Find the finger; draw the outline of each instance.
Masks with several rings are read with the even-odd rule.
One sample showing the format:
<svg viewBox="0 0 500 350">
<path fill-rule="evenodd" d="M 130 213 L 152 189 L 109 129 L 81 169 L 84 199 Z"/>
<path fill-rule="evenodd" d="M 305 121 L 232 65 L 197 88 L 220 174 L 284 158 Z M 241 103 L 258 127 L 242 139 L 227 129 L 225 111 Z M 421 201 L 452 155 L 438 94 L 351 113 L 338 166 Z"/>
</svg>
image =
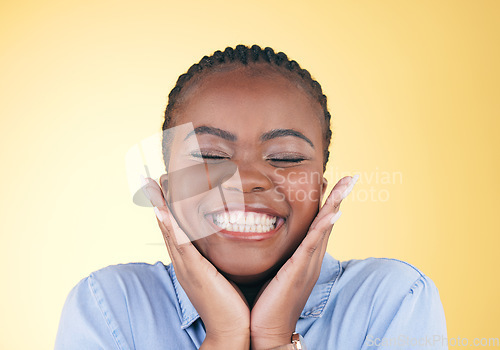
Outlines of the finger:
<svg viewBox="0 0 500 350">
<path fill-rule="evenodd" d="M 332 195 L 329 197 L 325 203 L 325 205 L 332 206 L 337 209 L 340 204 L 347 196 L 352 190 L 354 185 L 355 185 L 359 178 L 359 174 L 355 174 L 355 175 L 348 180 L 348 181 L 344 178 L 338 182 L 332 191 Z"/>
<path fill-rule="evenodd" d="M 322 227 L 317 227 L 318 230 L 322 233 L 319 238 L 320 252 L 322 257 L 326 251 L 330 234 L 334 224 L 340 218 L 341 212 L 339 209 L 340 204 L 352 190 L 354 186 L 359 178 L 359 173 L 350 178 L 346 176 L 338 182 L 332 191 L 329 197 L 325 203 L 324 209 L 331 214 L 325 214 L 330 220 L 322 220 Z M 319 222 L 311 228 L 316 228 Z"/>
<path fill-rule="evenodd" d="M 306 259 L 321 258 L 324 254 L 330 233 L 334 223 L 338 220 L 341 214 L 339 210 L 339 206 L 341 202 L 350 192 L 359 177 L 357 174 L 353 177 L 345 177 L 338 181 L 332 190 L 324 205 L 311 225 L 307 234 L 298 248 L 297 251 L 298 258 Z"/>
<path fill-rule="evenodd" d="M 163 238 L 168 251 L 168 253 L 175 268 L 179 264 L 179 258 L 176 247 L 175 235 L 173 233 L 173 229 L 171 225 L 170 221 L 165 219 L 162 214 L 157 207 L 154 207 L 155 213 L 157 218 L 158 224 L 162 233 Z"/>
<path fill-rule="evenodd" d="M 161 207 L 166 205 L 166 202 L 161 189 L 157 182 L 154 180 L 150 178 L 145 178 L 142 189 L 147 198 L 149 199 L 153 206 L 157 207 Z"/>
<path fill-rule="evenodd" d="M 321 219 L 326 216 L 337 212 L 342 201 L 351 191 L 354 185 L 358 181 L 359 175 L 357 174 L 352 177 L 348 176 L 343 178 L 339 180 L 330 193 L 322 208 L 320 210 L 316 218 L 311 225 L 311 228 L 314 228 Z"/>
<path fill-rule="evenodd" d="M 192 244 L 190 240 L 184 232 L 179 226 L 176 220 L 166 202 L 161 189 L 157 182 L 150 178 L 143 178 L 143 190 L 148 198 L 154 206 L 154 210 L 157 217 L 159 226 L 162 231 L 165 242 L 169 251 L 169 254 L 172 260 L 181 258 L 179 255 L 187 253 L 189 257 L 196 256 L 197 250 Z"/>
<path fill-rule="evenodd" d="M 341 212 L 339 211 L 326 216 L 319 221 L 314 229 L 310 229 L 310 231 L 299 246 L 293 256 L 296 262 L 302 262 L 298 264 L 308 269 L 305 273 L 309 276 L 319 277 L 322 263 L 328 242 L 334 223 L 339 219 Z"/>
<path fill-rule="evenodd" d="M 167 206 L 163 206 L 161 207 L 155 207 L 155 213 L 156 215 L 165 240 L 171 254 L 172 259 L 176 259 L 178 263 L 187 264 L 193 263 L 195 259 L 199 259 L 201 255 L 182 229 L 179 226 L 175 218 L 172 214 Z"/>
<path fill-rule="evenodd" d="M 331 216 L 329 222 L 326 227 L 327 232 L 322 239 L 320 243 L 320 249 L 319 247 L 320 255 L 319 253 L 320 259 L 320 263 L 321 265 L 322 261 L 327 249 L 329 238 L 330 238 L 333 227 L 340 217 L 342 213 L 340 210 L 339 211 Z"/>
<path fill-rule="evenodd" d="M 165 244 L 165 245 L 167 248 L 168 254 L 173 265 L 174 265 L 174 269 L 177 264 L 176 258 L 174 256 L 172 252 L 172 250 L 170 246 L 171 245 L 168 239 L 167 238 L 167 234 L 163 234 L 163 232 L 162 231 L 162 236 L 164 240 Z M 161 224 L 161 222 L 157 219 L 159 227 Z M 161 227 L 160 230 L 162 230 Z"/>
<path fill-rule="evenodd" d="M 352 191 L 353 187 L 356 183 L 358 180 L 360 176 L 359 174 L 355 174 L 351 180 L 348 187 L 347 188 L 344 192 L 342 196 L 342 199 L 346 198 L 348 194 Z"/>
<path fill-rule="evenodd" d="M 331 214 L 335 209 L 334 205 L 337 201 L 337 199 L 342 197 L 343 192 L 349 185 L 350 180 L 351 181 L 352 177 L 347 176 L 338 181 L 337 183 L 331 191 L 326 200 L 324 204 L 319 211 L 316 217 L 312 223 L 310 228 L 314 228 L 320 220 L 324 217 Z"/>
<path fill-rule="evenodd" d="M 332 219 L 337 220 L 341 212 L 324 215 L 316 224 L 314 228 L 311 228 L 298 248 L 296 252 L 298 256 L 309 260 L 313 258 L 315 255 L 319 255 L 321 253 L 321 249 L 317 249 L 322 247 L 322 243 L 329 234 L 333 226 Z"/>
<path fill-rule="evenodd" d="M 287 273 L 297 274 L 302 273 L 305 268 L 312 276 L 319 276 L 322 261 L 325 254 L 329 236 L 334 224 L 339 218 L 341 214 L 339 207 L 341 202 L 350 192 L 360 175 L 356 175 L 353 177 L 343 177 L 334 187 L 322 208 L 311 225 L 309 230 L 302 242 L 289 260 L 283 267 L 286 267 Z M 296 267 L 290 269 L 291 265 Z"/>
<path fill-rule="evenodd" d="M 320 274 L 323 258 L 325 254 L 326 244 L 324 243 L 329 235 L 333 226 L 332 219 L 338 218 L 340 214 L 327 215 L 318 221 L 315 229 L 311 229 L 289 260 L 285 263 L 276 276 L 279 281 L 284 281 L 288 284 L 293 284 L 298 280 L 304 281 L 304 276 L 308 276 L 307 280 L 315 283 Z"/>
<path fill-rule="evenodd" d="M 322 221 L 322 225 L 318 224 L 317 230 L 321 231 L 323 233 L 319 239 L 319 246 L 318 251 L 319 251 L 317 263 L 321 266 L 323 259 L 327 249 L 330 236 L 334 225 L 339 219 L 342 213 L 339 209 L 338 210 L 339 206 L 334 207 L 334 211 L 332 214 L 328 215 L 328 219 Z M 344 193 L 341 197 L 345 198 L 349 193 L 352 189 L 352 180 L 351 183 L 345 191 L 344 189 Z M 354 182 L 355 183 L 357 179 L 355 179 Z"/>
<path fill-rule="evenodd" d="M 176 220 L 167 204 L 161 188 L 156 181 L 150 178 L 143 178 L 142 176 L 141 180 L 143 183 L 143 190 L 145 194 L 154 206 L 156 215 L 159 221 L 163 223 L 170 233 L 172 237 L 176 239 L 175 245 L 179 245 L 190 241 L 190 240 L 179 226 Z"/>
</svg>

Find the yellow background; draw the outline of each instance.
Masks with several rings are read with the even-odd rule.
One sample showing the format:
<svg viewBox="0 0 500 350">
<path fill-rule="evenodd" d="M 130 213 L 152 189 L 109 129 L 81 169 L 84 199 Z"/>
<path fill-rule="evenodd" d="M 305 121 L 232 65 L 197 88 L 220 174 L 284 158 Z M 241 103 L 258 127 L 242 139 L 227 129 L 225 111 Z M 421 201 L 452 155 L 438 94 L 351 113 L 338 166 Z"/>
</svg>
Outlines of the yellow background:
<svg viewBox="0 0 500 350">
<path fill-rule="evenodd" d="M 0 165 L 0 232 L 1 236 L 0 349 L 52 349 L 61 310 L 70 288 L 92 271 L 115 263 L 169 261 L 152 210 L 135 206 L 130 199 L 125 171 L 125 153 L 134 143 L 160 130 L 167 95 L 178 76 L 205 54 L 241 43 L 270 46 L 289 55 L 312 73 L 324 87 L 333 117 L 334 136 L 328 173 L 331 185 L 342 175 L 360 173 L 360 180 L 342 207 L 343 214 L 332 234 L 328 251 L 340 260 L 373 256 L 399 258 L 414 264 L 433 279 L 439 289 L 447 319 L 449 337 L 500 337 L 499 266 L 499 106 L 499 1 L 362 0 L 318 1 L 107 1 L 1 1 L 0 6 Z M 400 174 L 402 180 L 376 184 L 375 175 Z M 363 192 L 390 197 L 386 200 L 364 200 Z"/>
</svg>

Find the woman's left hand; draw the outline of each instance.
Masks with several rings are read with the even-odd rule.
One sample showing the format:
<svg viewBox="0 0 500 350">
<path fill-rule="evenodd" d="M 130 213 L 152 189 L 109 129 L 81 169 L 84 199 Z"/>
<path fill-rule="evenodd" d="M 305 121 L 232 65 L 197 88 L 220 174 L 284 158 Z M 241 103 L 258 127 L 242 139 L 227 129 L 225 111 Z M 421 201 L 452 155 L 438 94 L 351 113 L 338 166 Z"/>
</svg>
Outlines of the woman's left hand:
<svg viewBox="0 0 500 350">
<path fill-rule="evenodd" d="M 250 322 L 250 329 L 252 349 L 268 349 L 289 343 L 301 313 L 319 276 L 324 255 L 326 251 L 329 235 L 334 223 L 340 215 L 339 205 L 348 193 L 357 179 L 351 182 L 352 176 L 343 178 L 336 184 L 325 203 L 312 223 L 307 234 L 294 253 L 281 268 L 272 280 L 263 286 L 251 311 Z"/>
</svg>

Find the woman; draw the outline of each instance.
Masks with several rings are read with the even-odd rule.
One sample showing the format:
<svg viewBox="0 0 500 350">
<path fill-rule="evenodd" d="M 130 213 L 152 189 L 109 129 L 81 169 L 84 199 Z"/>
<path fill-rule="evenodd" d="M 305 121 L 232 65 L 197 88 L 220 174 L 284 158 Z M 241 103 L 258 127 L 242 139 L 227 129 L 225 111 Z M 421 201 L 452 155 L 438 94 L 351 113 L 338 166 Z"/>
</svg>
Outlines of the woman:
<svg viewBox="0 0 500 350">
<path fill-rule="evenodd" d="M 64 307 L 55 349 L 131 348 L 162 349 L 294 349 L 306 345 L 311 349 L 415 348 L 423 339 L 430 339 L 425 348 L 447 348 L 433 337 L 446 335 L 445 319 L 438 293 L 432 281 L 416 268 L 404 262 L 391 259 L 368 259 L 341 263 L 326 253 L 328 238 L 333 225 L 340 215 L 339 206 L 354 186 L 358 176 L 346 177 L 337 182 L 321 208 L 328 181 L 322 177 L 328 160 L 331 131 L 326 99 L 319 84 L 295 62 L 269 48 L 239 46 L 205 57 L 180 76 L 169 97 L 162 130 L 178 130 L 163 139 L 163 153 L 167 174 L 160 178 L 161 187 L 152 179 L 147 179 L 144 189 L 153 205 L 172 263 L 168 265 L 128 264 L 107 267 L 90 275 L 72 290 Z"/>
</svg>

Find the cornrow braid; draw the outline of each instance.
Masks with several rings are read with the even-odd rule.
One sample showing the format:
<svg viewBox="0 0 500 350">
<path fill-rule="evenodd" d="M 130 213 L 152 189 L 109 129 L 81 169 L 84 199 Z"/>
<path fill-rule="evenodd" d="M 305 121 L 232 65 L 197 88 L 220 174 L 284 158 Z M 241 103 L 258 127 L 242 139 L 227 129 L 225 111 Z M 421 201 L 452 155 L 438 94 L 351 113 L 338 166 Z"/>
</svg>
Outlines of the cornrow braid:
<svg viewBox="0 0 500 350">
<path fill-rule="evenodd" d="M 250 47 L 243 45 L 238 45 L 234 48 L 228 47 L 223 51 L 217 50 L 210 56 L 204 56 L 199 62 L 192 65 L 187 72 L 179 76 L 175 86 L 168 95 L 168 103 L 165 112 L 165 118 L 162 127 L 163 131 L 168 129 L 171 125 L 173 118 L 174 110 L 178 107 L 182 91 L 185 90 L 188 82 L 192 82 L 203 74 L 214 70 L 225 65 L 234 64 L 234 62 L 241 64 L 245 66 L 251 63 L 260 62 L 264 62 L 272 66 L 280 67 L 282 71 L 288 72 L 297 77 L 321 106 L 324 114 L 325 125 L 323 134 L 324 138 L 324 154 L 323 171 L 325 171 L 327 162 L 329 157 L 329 147 L 332 134 L 330 126 L 331 116 L 327 107 L 327 98 L 323 93 L 321 85 L 316 81 L 306 69 L 301 68 L 297 62 L 289 59 L 285 53 L 281 52 L 275 53 L 273 49 L 269 47 L 263 49 L 257 45 Z M 169 157 L 169 140 L 162 139 L 162 151 L 165 164 L 168 167 Z"/>
</svg>

